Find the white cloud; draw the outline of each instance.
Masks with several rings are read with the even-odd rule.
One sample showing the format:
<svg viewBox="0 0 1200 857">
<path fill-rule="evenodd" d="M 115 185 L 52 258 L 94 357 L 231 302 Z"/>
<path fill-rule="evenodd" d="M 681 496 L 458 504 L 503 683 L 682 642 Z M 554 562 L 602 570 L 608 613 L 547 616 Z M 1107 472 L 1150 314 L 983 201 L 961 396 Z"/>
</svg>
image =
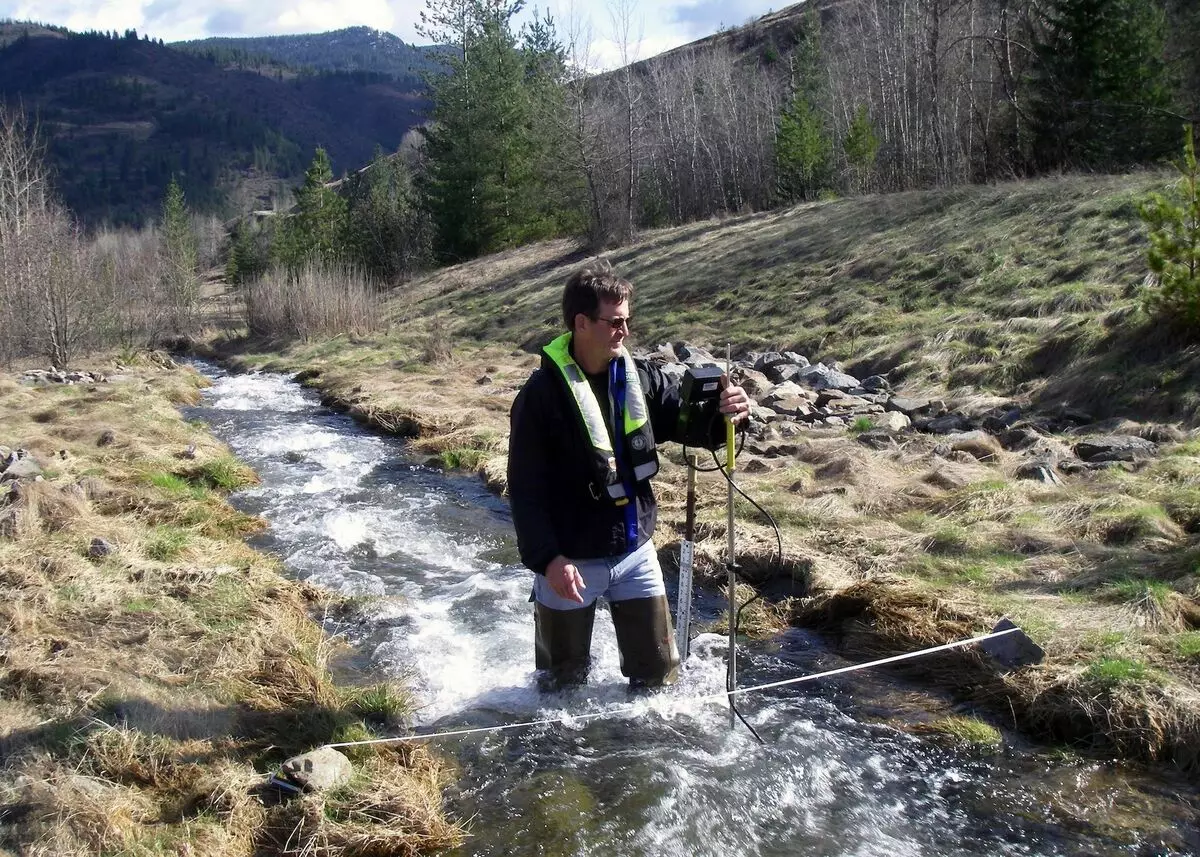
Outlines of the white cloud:
<svg viewBox="0 0 1200 857">
<path fill-rule="evenodd" d="M 290 32 L 323 32 L 355 25 L 364 25 L 383 30 L 389 30 L 395 24 L 393 14 L 386 0 L 373 0 L 348 4 L 331 0 L 307 0 L 283 10 L 277 19 L 277 26 L 282 30 Z"/>
</svg>

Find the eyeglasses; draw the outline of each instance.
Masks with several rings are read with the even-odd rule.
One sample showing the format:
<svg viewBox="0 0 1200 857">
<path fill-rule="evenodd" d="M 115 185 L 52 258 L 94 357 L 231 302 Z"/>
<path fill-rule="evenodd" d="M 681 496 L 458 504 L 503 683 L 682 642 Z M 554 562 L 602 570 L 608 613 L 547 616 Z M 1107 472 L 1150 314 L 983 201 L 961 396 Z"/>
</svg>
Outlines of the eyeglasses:
<svg viewBox="0 0 1200 857">
<path fill-rule="evenodd" d="M 623 326 L 627 330 L 631 330 L 632 317 L 620 317 L 620 316 L 609 318 L 599 316 L 594 318 L 595 321 L 607 323 L 614 330 L 620 330 Z"/>
</svg>

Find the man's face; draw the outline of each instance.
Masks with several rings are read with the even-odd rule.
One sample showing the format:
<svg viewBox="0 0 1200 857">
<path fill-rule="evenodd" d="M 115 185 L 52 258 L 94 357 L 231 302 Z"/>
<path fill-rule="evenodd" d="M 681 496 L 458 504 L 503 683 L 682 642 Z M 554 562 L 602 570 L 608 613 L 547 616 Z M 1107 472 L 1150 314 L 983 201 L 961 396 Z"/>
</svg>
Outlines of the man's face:
<svg viewBox="0 0 1200 857">
<path fill-rule="evenodd" d="M 611 359 L 619 355 L 621 347 L 629 332 L 628 323 L 617 323 L 615 328 L 612 323 L 630 319 L 630 308 L 628 299 L 617 303 L 601 300 L 595 319 L 582 314 L 577 315 L 574 333 L 576 356 L 588 371 L 597 371 Z"/>
</svg>

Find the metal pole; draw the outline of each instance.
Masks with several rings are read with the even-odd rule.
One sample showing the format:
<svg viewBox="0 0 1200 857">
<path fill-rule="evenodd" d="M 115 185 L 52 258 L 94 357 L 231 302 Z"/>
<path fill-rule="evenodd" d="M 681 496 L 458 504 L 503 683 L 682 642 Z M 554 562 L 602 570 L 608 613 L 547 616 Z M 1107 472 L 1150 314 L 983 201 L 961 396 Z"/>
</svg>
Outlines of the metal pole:
<svg viewBox="0 0 1200 857">
<path fill-rule="evenodd" d="M 727 685 L 730 725 L 735 725 L 736 710 L 734 692 L 737 688 L 736 645 L 737 602 L 736 595 L 736 562 L 734 516 L 734 474 L 735 464 L 734 425 L 731 417 L 726 416 L 727 522 L 727 551 L 726 556 L 728 603 L 728 632 Z M 726 375 L 731 379 L 730 347 L 727 343 L 726 368 Z"/>
<path fill-rule="evenodd" d="M 695 487 L 695 479 L 697 459 L 694 454 L 688 454 L 687 498 L 684 539 L 680 547 L 680 568 L 676 623 L 676 641 L 681 663 L 686 663 L 690 652 L 690 624 L 692 609 L 695 513 L 696 498 Z"/>
</svg>

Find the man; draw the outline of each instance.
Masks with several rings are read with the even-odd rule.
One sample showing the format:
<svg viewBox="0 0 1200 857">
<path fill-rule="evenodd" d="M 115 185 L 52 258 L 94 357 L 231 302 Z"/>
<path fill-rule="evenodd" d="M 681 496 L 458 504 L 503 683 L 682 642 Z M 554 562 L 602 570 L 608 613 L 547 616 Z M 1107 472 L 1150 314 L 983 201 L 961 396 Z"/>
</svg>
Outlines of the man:
<svg viewBox="0 0 1200 857">
<path fill-rule="evenodd" d="M 604 595 L 609 601 L 624 673 L 633 686 L 656 687 L 676 680 L 679 663 L 661 569 L 652 539 L 658 510 L 649 480 L 658 470 L 656 441 L 679 440 L 681 400 L 678 384 L 648 362 L 632 359 L 623 344 L 630 331 L 632 286 L 601 261 L 572 274 L 563 293 L 563 318 L 568 331 L 544 347 L 542 365 L 527 381 L 512 406 L 507 483 L 522 562 L 534 571 L 535 661 L 544 688 L 586 682 L 596 601 Z M 725 384 L 719 410 L 739 423 L 748 416 L 750 401 L 741 387 Z M 724 420 L 713 419 L 712 448 L 724 442 Z"/>
</svg>

